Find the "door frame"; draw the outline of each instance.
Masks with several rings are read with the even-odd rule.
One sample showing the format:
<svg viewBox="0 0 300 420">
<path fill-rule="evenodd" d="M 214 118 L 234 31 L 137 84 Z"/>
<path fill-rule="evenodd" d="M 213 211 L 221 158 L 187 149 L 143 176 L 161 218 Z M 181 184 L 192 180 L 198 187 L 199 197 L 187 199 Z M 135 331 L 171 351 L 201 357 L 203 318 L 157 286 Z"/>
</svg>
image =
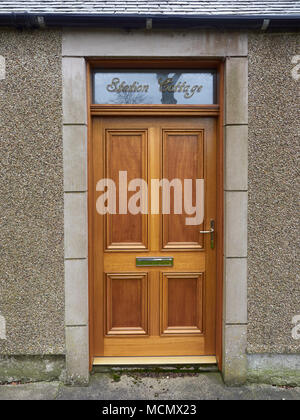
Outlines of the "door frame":
<svg viewBox="0 0 300 420">
<path fill-rule="evenodd" d="M 186 59 L 144 59 L 98 59 L 86 60 L 86 83 L 88 116 L 87 121 L 87 127 L 88 189 L 88 287 L 89 313 L 89 370 L 93 368 L 94 348 L 93 320 L 94 316 L 94 269 L 93 264 L 94 260 L 93 243 L 93 216 L 92 216 L 94 201 L 93 181 L 91 176 L 92 170 L 92 117 L 97 116 L 151 116 L 155 115 L 174 116 L 185 116 L 214 117 L 217 121 L 217 155 L 216 159 L 217 165 L 217 216 L 216 221 L 217 231 L 216 236 L 217 283 L 216 308 L 216 357 L 219 369 L 222 372 L 223 358 L 223 323 L 223 275 L 224 269 L 223 265 L 224 245 L 224 140 L 223 130 L 224 124 L 224 60 L 202 60 L 190 58 Z M 218 73 L 217 93 L 218 105 L 116 105 L 98 105 L 92 104 L 92 94 L 91 71 L 95 68 L 150 68 L 171 68 L 200 69 L 215 68 Z"/>
</svg>

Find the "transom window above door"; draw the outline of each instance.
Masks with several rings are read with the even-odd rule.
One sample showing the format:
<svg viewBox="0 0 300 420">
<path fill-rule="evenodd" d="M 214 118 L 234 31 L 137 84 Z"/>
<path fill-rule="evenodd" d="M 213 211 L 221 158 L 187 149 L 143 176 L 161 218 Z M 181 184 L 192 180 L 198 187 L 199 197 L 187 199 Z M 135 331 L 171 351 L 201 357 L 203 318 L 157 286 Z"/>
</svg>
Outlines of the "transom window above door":
<svg viewBox="0 0 300 420">
<path fill-rule="evenodd" d="M 93 104 L 100 104 L 123 105 L 127 104 L 156 105 L 162 104 L 169 105 L 213 105 L 217 103 L 217 71 L 213 69 L 211 70 L 162 69 L 140 70 L 106 70 L 95 69 L 92 74 Z"/>
</svg>

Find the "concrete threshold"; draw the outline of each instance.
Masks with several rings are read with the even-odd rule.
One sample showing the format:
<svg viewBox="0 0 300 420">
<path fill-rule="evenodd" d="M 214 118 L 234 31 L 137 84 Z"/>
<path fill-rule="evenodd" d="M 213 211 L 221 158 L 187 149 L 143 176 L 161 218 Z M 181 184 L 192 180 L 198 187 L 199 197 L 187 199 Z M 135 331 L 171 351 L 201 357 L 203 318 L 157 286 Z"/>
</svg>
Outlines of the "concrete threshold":
<svg viewBox="0 0 300 420">
<path fill-rule="evenodd" d="M 59 382 L 49 383 L 37 383 L 18 385 L 6 385 L 0 386 L 0 400 L 28 400 L 32 399 L 39 400 L 94 400 L 107 402 L 113 400 L 123 400 L 126 407 L 126 401 L 143 400 L 163 400 L 167 401 L 184 400 L 300 400 L 300 388 L 275 387 L 270 385 L 250 384 L 239 387 L 227 387 L 224 383 L 220 373 L 210 373 L 171 374 L 147 375 L 139 375 L 122 373 L 118 375 L 109 373 L 98 373 L 91 375 L 89 386 L 67 386 Z"/>
</svg>

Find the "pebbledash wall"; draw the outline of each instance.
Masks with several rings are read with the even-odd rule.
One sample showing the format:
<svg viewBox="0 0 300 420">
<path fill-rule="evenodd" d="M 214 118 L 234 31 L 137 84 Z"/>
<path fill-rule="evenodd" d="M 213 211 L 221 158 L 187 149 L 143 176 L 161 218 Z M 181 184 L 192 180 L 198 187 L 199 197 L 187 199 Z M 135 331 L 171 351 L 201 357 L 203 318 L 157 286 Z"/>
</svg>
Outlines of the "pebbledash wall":
<svg viewBox="0 0 300 420">
<path fill-rule="evenodd" d="M 248 139 L 249 167 L 248 173 L 249 185 L 248 218 L 248 342 L 247 346 L 248 358 L 248 378 L 255 381 L 261 377 L 271 383 L 283 382 L 300 385 L 300 327 L 299 224 L 299 151 L 300 123 L 299 112 L 300 90 L 300 62 L 300 35 L 284 34 L 257 35 L 251 34 L 249 38 L 249 135 Z"/>
<path fill-rule="evenodd" d="M 0 30 L 0 54 L 3 58 L 0 82 L 0 183 L 1 197 L 0 201 L 1 233 L 0 256 L 0 302 L 1 330 L 0 341 L 0 382 L 16 378 L 37 379 L 46 377 L 55 378 L 64 367 L 65 340 L 64 335 L 64 231 L 62 116 L 61 37 L 60 31 L 24 31 Z"/>
<path fill-rule="evenodd" d="M 4 57 L 5 64 L 0 81 L 1 212 L 0 285 L 0 381 L 54 379 L 60 378 L 69 383 L 87 383 L 88 375 L 87 227 L 86 136 L 87 119 L 85 83 L 85 56 L 110 57 L 150 56 L 159 57 L 221 57 L 226 60 L 225 95 L 225 207 L 224 378 L 228 384 L 237 384 L 247 380 L 283 384 L 300 385 L 300 342 L 293 332 L 293 319 L 300 314 L 300 284 L 297 268 L 298 213 L 297 192 L 299 188 L 296 159 L 299 155 L 299 80 L 295 68 L 300 51 L 300 36 L 295 34 L 235 33 L 209 32 L 143 32 L 55 30 L 16 31 L 0 30 L 0 56 Z"/>
</svg>

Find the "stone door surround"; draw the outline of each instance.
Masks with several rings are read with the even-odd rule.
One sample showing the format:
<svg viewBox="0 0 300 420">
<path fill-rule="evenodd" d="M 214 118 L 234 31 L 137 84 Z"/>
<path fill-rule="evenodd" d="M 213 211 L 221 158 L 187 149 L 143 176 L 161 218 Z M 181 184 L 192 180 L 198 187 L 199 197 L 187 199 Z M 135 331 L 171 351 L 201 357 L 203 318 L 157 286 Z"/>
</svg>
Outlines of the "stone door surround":
<svg viewBox="0 0 300 420">
<path fill-rule="evenodd" d="M 63 125 L 64 181 L 65 270 L 65 305 L 67 382 L 77 384 L 87 383 L 89 379 L 88 281 L 87 160 L 87 125 L 86 58 L 186 58 L 225 59 L 225 104 L 224 127 L 225 156 L 224 197 L 225 210 L 224 221 L 225 232 L 224 245 L 223 375 L 227 384 L 239 384 L 245 381 L 247 373 L 246 345 L 247 341 L 247 221 L 248 179 L 248 45 L 247 33 L 191 31 L 171 32 L 156 31 L 82 30 L 67 29 L 63 31 L 62 54 L 63 82 Z"/>
</svg>

